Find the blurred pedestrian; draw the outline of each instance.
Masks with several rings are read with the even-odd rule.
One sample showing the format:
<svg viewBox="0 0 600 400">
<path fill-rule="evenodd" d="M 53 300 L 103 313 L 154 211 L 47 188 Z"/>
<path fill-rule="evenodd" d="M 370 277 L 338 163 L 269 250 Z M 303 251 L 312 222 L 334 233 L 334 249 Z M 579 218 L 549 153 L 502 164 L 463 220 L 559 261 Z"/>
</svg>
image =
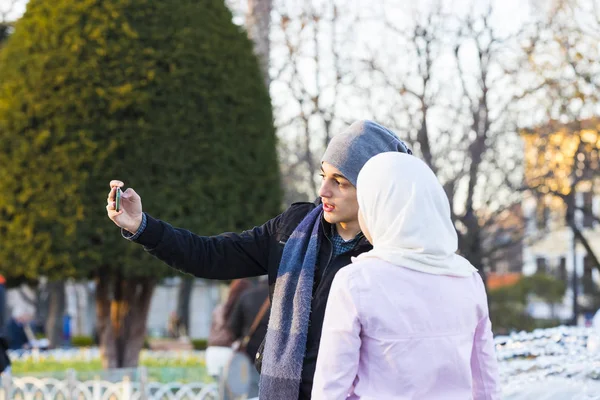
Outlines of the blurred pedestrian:
<svg viewBox="0 0 600 400">
<path fill-rule="evenodd" d="M 267 330 L 269 318 L 269 289 L 267 276 L 260 277 L 257 285 L 249 289 L 241 295 L 234 307 L 229 318 L 228 323 L 230 329 L 234 336 L 236 341 L 240 341 L 241 348 L 247 355 L 252 362 L 257 355 L 260 345 L 265 337 Z M 249 398 L 258 396 L 259 384 L 259 375 L 257 370 L 253 368 L 250 371 L 250 388 L 248 394 Z"/>
<path fill-rule="evenodd" d="M 212 314 L 211 326 L 207 343 L 206 356 L 206 364 L 209 375 L 216 377 L 220 375 L 223 368 L 231 356 L 232 351 L 231 347 L 235 340 L 235 336 L 228 326 L 228 320 L 235 305 L 240 297 L 251 285 L 249 279 L 237 279 L 232 281 L 229 287 L 229 292 L 226 300 L 215 307 Z"/>
<path fill-rule="evenodd" d="M 8 354 L 9 347 L 7 339 L 4 336 L 0 335 L 0 374 L 3 373 L 9 372 L 10 370 L 11 363 Z"/>
<path fill-rule="evenodd" d="M 8 347 L 12 350 L 17 350 L 28 349 L 32 347 L 31 340 L 31 329 L 30 324 L 34 318 L 20 307 L 15 307 L 12 312 L 13 314 L 8 323 L 6 329 L 6 337 L 8 341 Z"/>
<path fill-rule="evenodd" d="M 4 276 L 0 274 L 0 336 L 2 336 L 7 321 L 6 308 L 7 310 L 6 293 L 6 281 Z"/>
</svg>

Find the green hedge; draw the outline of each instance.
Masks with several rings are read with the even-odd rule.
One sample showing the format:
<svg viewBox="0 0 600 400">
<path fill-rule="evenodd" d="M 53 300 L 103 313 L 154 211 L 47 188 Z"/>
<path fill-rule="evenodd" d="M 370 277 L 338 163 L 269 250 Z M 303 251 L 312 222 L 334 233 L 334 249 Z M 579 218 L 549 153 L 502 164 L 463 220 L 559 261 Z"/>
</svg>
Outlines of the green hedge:
<svg viewBox="0 0 600 400">
<path fill-rule="evenodd" d="M 534 295 L 550 304 L 556 304 L 561 301 L 565 293 L 566 287 L 565 283 L 549 275 L 539 273 L 529 276 L 524 276 L 515 284 L 511 286 L 507 286 L 489 290 L 488 294 L 490 318 L 492 323 L 492 327 L 495 334 L 506 334 L 512 331 L 530 331 L 537 328 L 544 328 L 558 325 L 562 322 L 556 319 L 546 320 L 538 320 L 527 314 L 527 307 L 529 296 Z"/>
<path fill-rule="evenodd" d="M 114 0 L 92 1 L 70 0 L 29 0 L 27 10 L 0 51 L 0 178 L 3 188 L 0 192 L 0 266 L 7 278 L 48 276 L 54 280 L 72 276 L 92 277 L 98 271 L 133 277 L 158 277 L 170 271 L 165 265 L 121 238 L 114 224 L 107 218 L 105 208 L 109 179 L 122 179 L 142 196 L 144 209 L 159 218 L 204 235 L 243 230 L 265 222 L 280 212 L 281 192 L 271 103 L 250 40 L 241 28 L 232 23 L 232 15 L 222 0 Z"/>
<path fill-rule="evenodd" d="M 90 347 L 95 345 L 94 338 L 87 336 L 73 336 L 70 344 L 74 347 Z M 197 339 L 192 339 L 192 344 L 195 350 L 205 350 L 207 347 L 207 339 L 203 338 Z M 149 349 L 147 337 L 144 342 L 144 348 Z"/>
<path fill-rule="evenodd" d="M 74 347 L 90 347 L 95 346 L 95 343 L 93 338 L 89 336 L 73 336 L 71 340 L 71 345 Z"/>
<path fill-rule="evenodd" d="M 205 350 L 207 347 L 207 339 L 192 339 L 192 343 L 195 350 Z"/>
</svg>

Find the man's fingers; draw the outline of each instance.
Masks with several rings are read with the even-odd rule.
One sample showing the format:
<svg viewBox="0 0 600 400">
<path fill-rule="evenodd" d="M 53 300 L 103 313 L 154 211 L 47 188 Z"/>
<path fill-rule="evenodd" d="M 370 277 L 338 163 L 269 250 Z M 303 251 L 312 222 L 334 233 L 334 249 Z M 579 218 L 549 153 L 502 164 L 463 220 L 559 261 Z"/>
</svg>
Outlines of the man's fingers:
<svg viewBox="0 0 600 400">
<path fill-rule="evenodd" d="M 112 203 L 107 205 L 106 208 L 109 213 L 109 217 L 112 217 L 117 216 L 123 213 L 123 210 L 117 211 L 115 209 L 115 204 L 114 202 Z"/>
<path fill-rule="evenodd" d="M 107 202 L 114 201 L 116 196 L 116 192 L 117 188 L 122 188 L 124 184 L 122 181 L 116 180 L 111 180 L 110 183 L 111 190 L 110 191 L 107 198 Z"/>
<path fill-rule="evenodd" d="M 133 188 L 128 188 L 125 192 L 124 190 L 122 197 L 132 199 L 136 197 L 139 197 Z"/>
<path fill-rule="evenodd" d="M 107 199 L 107 203 L 110 203 L 111 201 L 115 201 L 116 191 L 117 188 L 113 186 L 109 192 Z"/>
</svg>

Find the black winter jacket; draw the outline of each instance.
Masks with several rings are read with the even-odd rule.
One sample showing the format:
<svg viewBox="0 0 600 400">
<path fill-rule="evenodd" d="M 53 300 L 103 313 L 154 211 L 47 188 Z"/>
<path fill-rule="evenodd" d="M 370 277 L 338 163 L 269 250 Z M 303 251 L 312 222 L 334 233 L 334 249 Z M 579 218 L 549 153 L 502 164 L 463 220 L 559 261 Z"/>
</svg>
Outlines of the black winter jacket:
<svg viewBox="0 0 600 400">
<path fill-rule="evenodd" d="M 11 363 L 10 359 L 8 355 L 9 346 L 8 342 L 6 338 L 2 336 L 0 336 L 0 373 L 4 371 L 5 369 L 11 365 Z"/>
<path fill-rule="evenodd" d="M 316 203 L 294 203 L 286 211 L 262 225 L 239 234 L 229 233 L 208 237 L 198 236 L 187 230 L 175 228 L 146 214 L 147 226 L 136 242 L 142 244 L 148 252 L 172 267 L 200 278 L 226 280 L 256 276 L 268 274 L 271 297 L 273 293 L 276 278 L 285 243 L 297 226 L 310 211 L 316 207 Z M 299 399 L 310 399 L 326 304 L 332 281 L 338 270 L 351 263 L 351 258 L 371 249 L 371 246 L 365 238 L 360 239 L 354 249 L 332 258 L 333 250 L 332 244 L 325 232 L 330 232 L 330 225 L 323 220 L 321 226 L 321 244 L 318 261 L 315 272 L 315 280 L 307 340 Z M 260 365 L 262 355 L 259 350 L 257 357 Z"/>
</svg>

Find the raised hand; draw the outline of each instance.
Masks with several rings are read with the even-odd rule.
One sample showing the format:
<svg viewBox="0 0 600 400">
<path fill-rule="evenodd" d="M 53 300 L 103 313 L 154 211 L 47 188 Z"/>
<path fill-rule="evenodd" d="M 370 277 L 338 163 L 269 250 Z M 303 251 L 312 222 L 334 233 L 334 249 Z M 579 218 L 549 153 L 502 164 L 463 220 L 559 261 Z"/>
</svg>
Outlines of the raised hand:
<svg viewBox="0 0 600 400">
<path fill-rule="evenodd" d="M 121 189 L 124 185 L 123 181 L 115 180 L 111 180 L 110 185 L 111 189 L 108 195 L 106 208 L 108 216 L 116 225 L 134 234 L 138 229 L 142 222 L 142 205 L 140 196 L 131 188 L 129 188 L 122 193 L 120 201 L 120 210 L 116 211 L 115 206 L 116 208 L 115 200 L 117 189 Z"/>
</svg>

